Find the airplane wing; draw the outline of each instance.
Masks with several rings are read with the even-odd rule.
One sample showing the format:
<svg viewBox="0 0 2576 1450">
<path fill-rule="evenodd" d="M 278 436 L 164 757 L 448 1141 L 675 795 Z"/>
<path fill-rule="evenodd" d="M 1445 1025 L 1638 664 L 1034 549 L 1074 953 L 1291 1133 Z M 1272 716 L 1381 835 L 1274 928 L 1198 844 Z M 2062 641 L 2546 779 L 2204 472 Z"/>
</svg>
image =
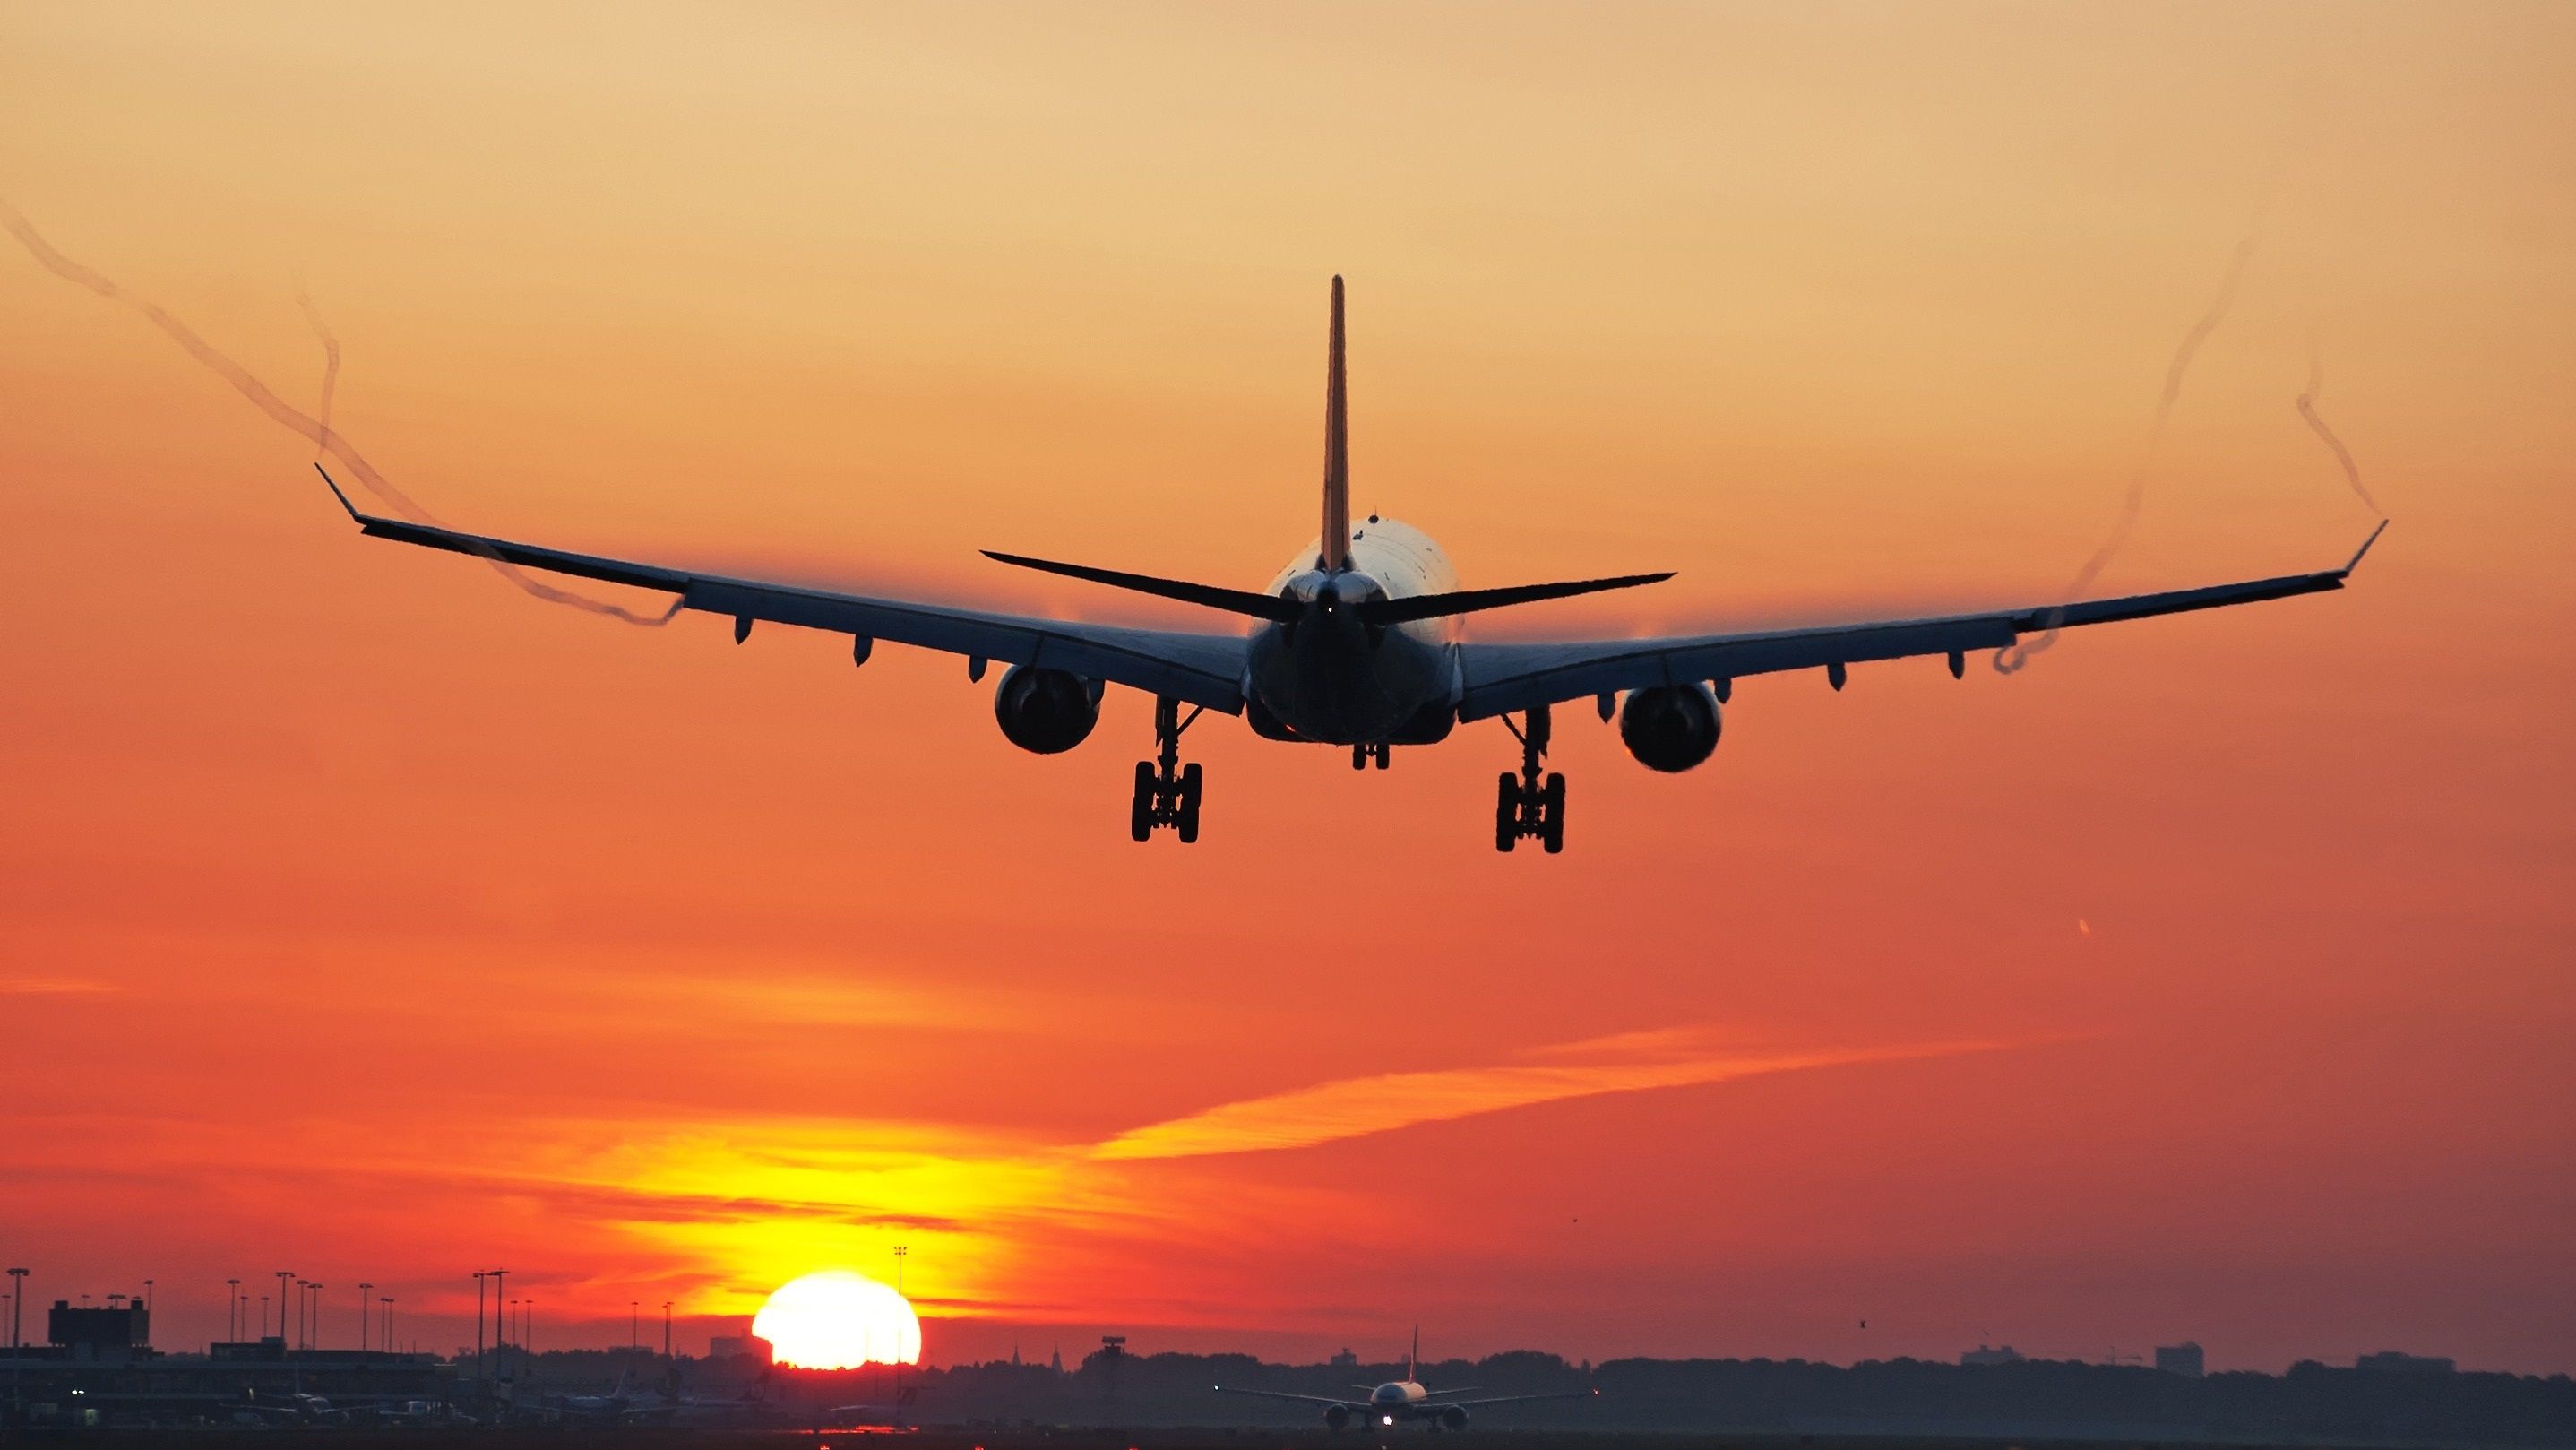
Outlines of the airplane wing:
<svg viewBox="0 0 2576 1450">
<path fill-rule="evenodd" d="M 1464 643 L 1459 646 L 1463 689 L 1458 716 L 1464 721 L 1620 691 L 1818 667 L 1838 669 L 1856 662 L 1945 654 L 1954 675 L 1963 672 L 1967 651 L 2009 647 L 2021 634 L 2234 605 L 2339 589 L 2387 525 L 2384 520 L 2345 566 L 2330 571 L 2069 604 L 1989 613 L 1739 634 L 1544 643 Z"/>
<path fill-rule="evenodd" d="M 881 639 L 983 660 L 1041 666 L 1114 683 L 1230 714 L 1243 711 L 1241 688 L 1248 645 L 1245 636 L 1156 630 L 1010 615 L 747 580 L 557 550 L 360 513 L 333 481 L 331 490 L 366 535 L 455 552 L 525 568 L 674 594 L 677 607 L 733 617 L 739 639 L 756 620 L 849 634 L 862 642 Z"/>
<path fill-rule="evenodd" d="M 1426 1401 L 1432 1408 L 1483 1406 L 1553 1400 L 1597 1398 L 1600 1392 L 1596 1387 L 1580 1391 L 1557 1392 L 1503 1396 L 1461 1400 L 1437 1399 Z"/>
<path fill-rule="evenodd" d="M 1368 1410 L 1366 1401 L 1219 1385 L 1211 1387 L 1218 1392 L 1254 1396 L 1278 1400 L 1326 1406 L 1341 1406 L 1357 1412 Z"/>
</svg>

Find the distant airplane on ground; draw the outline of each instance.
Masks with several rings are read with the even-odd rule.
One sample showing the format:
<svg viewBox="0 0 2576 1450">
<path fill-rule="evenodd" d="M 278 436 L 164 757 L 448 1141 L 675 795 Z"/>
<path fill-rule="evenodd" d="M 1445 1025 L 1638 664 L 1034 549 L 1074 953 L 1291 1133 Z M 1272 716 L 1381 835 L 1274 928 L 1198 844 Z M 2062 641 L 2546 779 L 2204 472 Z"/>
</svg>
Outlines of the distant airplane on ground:
<svg viewBox="0 0 2576 1450">
<path fill-rule="evenodd" d="M 729 1427 L 772 1424 L 782 1420 L 781 1408 L 767 1399 L 771 1373 L 766 1368 L 749 1387 L 733 1395 L 708 1397 L 682 1393 L 677 1366 L 666 1373 L 651 1400 L 636 1400 L 624 1406 L 619 1415 L 625 1422 L 680 1426 Z"/>
<path fill-rule="evenodd" d="M 1415 1328 L 1404 1379 L 1373 1386 L 1352 1386 L 1365 1392 L 1365 1398 L 1359 1400 L 1217 1385 L 1216 1391 L 1321 1406 L 1326 1427 L 1338 1432 L 1356 1421 L 1384 1428 L 1407 1422 L 1423 1422 L 1432 1430 L 1464 1430 L 1469 1422 L 1469 1408 L 1547 1400 L 1597 1398 L 1597 1389 L 1545 1394 L 1503 1396 L 1469 1400 L 1447 1397 L 1475 1393 L 1472 1389 L 1432 1391 L 1418 1382 L 1419 1327 Z"/>
<path fill-rule="evenodd" d="M 1009 664 L 994 698 L 999 729 L 1012 744 L 1043 755 L 1070 750 L 1092 733 L 1107 683 L 1153 694 L 1156 758 L 1136 763 L 1129 824 L 1138 842 L 1169 826 L 1184 843 L 1198 838 L 1204 773 L 1179 759 L 1180 736 L 1205 710 L 1241 715 L 1263 739 L 1349 747 L 1354 768 L 1387 768 L 1391 747 L 1438 743 L 1462 723 L 1500 716 L 1520 743 L 1520 769 L 1500 775 L 1494 820 L 1498 851 L 1535 837 L 1549 853 L 1563 849 L 1565 778 L 1543 771 L 1553 705 L 1591 697 L 1639 762 L 1664 773 L 1693 769 L 1713 753 L 1735 678 L 1820 667 L 1839 690 L 1852 663 L 1938 654 L 1957 677 L 1970 650 L 2003 649 L 2026 633 L 2259 601 L 2340 588 L 2370 545 L 2337 570 L 2111 599 L 1969 615 L 1745 633 L 1533 643 L 1467 641 L 1458 623 L 1468 613 L 1660 582 L 1669 572 L 1479 589 L 1463 588 L 1445 555 L 1422 531 L 1372 513 L 1355 522 L 1350 508 L 1343 286 L 1332 285 L 1320 536 L 1259 592 L 988 551 L 1000 561 L 1257 620 L 1251 632 L 1182 632 L 1017 616 L 739 579 L 568 552 L 363 514 L 330 484 L 364 533 L 525 567 L 677 595 L 674 607 L 731 616 L 737 643 L 761 620 L 849 634 L 862 665 L 880 639 L 962 655 L 978 682 L 993 659 Z"/>
<path fill-rule="evenodd" d="M 545 1397 L 541 1409 L 551 1418 L 570 1422 L 593 1421 L 614 1425 L 623 1421 L 632 1412 L 634 1401 L 628 1388 L 631 1371 L 622 1370 L 614 1388 L 606 1395 L 562 1394 Z"/>
</svg>

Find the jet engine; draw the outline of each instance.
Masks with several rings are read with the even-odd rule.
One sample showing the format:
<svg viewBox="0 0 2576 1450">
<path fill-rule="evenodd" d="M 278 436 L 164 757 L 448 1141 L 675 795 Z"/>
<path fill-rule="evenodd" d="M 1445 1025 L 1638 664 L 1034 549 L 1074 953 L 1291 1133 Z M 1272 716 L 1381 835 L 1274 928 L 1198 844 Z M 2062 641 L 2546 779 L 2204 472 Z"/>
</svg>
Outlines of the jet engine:
<svg viewBox="0 0 2576 1450">
<path fill-rule="evenodd" d="M 1059 670 L 1018 664 L 1005 673 L 996 690 L 995 717 L 1005 737 L 1016 746 L 1035 753 L 1050 754 L 1065 752 L 1084 741 L 1097 723 L 1103 684 Z"/>
<path fill-rule="evenodd" d="M 1327 1408 L 1324 1413 L 1324 1420 L 1329 1430 L 1338 1432 L 1347 1427 L 1352 1417 L 1352 1413 L 1349 1407 L 1337 1404 Z"/>
<path fill-rule="evenodd" d="M 1620 735 L 1626 747 L 1638 762 L 1660 772 L 1674 773 L 1689 770 L 1710 758 L 1722 732 L 1720 710 L 1713 693 L 1703 684 L 1638 689 L 1629 694 L 1620 715 Z"/>
<path fill-rule="evenodd" d="M 1449 1405 L 1440 1410 L 1437 1423 L 1444 1429 L 1450 1431 L 1460 1431 L 1465 1429 L 1470 1418 L 1466 1408 L 1456 1405 Z"/>
</svg>

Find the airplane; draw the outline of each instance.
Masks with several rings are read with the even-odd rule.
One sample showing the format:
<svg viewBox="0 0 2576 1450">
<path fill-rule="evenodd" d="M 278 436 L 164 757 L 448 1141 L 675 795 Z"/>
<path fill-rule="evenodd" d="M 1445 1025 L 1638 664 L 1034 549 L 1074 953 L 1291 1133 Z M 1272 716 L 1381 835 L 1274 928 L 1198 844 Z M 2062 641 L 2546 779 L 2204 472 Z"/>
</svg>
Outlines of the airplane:
<svg viewBox="0 0 2576 1450">
<path fill-rule="evenodd" d="M 605 1395 L 559 1394 L 546 1396 L 539 1407 L 548 1417 L 560 1421 L 600 1421 L 613 1424 L 619 1422 L 630 1412 L 634 1402 L 629 1390 L 630 1370 L 623 1370 L 612 1390 Z"/>
<path fill-rule="evenodd" d="M 1418 1382 L 1419 1330 L 1416 1326 L 1404 1379 L 1371 1386 L 1352 1386 L 1366 1393 L 1360 1400 L 1218 1385 L 1215 1391 L 1321 1406 L 1325 1426 L 1338 1433 L 1356 1420 L 1386 1428 L 1409 1422 L 1423 1422 L 1431 1430 L 1463 1431 L 1469 1423 L 1469 1408 L 1547 1400 L 1596 1398 L 1598 1390 L 1503 1396 L 1466 1400 L 1446 1397 L 1475 1393 L 1472 1389 L 1432 1391 Z"/>
<path fill-rule="evenodd" d="M 631 1402 L 620 1411 L 626 1422 L 699 1427 L 734 1427 L 775 1423 L 781 1418 L 781 1408 L 768 1399 L 772 1373 L 766 1367 L 748 1388 L 729 1396 L 702 1396 L 684 1393 L 676 1365 L 657 1383 L 653 1400 Z"/>
<path fill-rule="evenodd" d="M 490 562 L 676 595 L 671 607 L 731 617 L 737 644 L 761 621 L 850 635 L 854 664 L 865 665 L 879 639 L 966 657 L 968 680 L 981 682 L 991 661 L 1007 663 L 993 702 L 1000 733 L 1013 745 L 1046 756 L 1071 750 L 1092 734 L 1108 684 L 1153 695 L 1155 757 L 1135 764 L 1130 833 L 1140 843 L 1167 827 L 1185 844 L 1199 838 L 1203 768 L 1180 760 L 1181 735 L 1207 711 L 1239 716 L 1263 739 L 1349 748 L 1354 769 L 1388 768 L 1392 747 L 1440 743 L 1462 724 L 1499 717 L 1520 745 L 1520 768 L 1500 774 L 1494 818 L 1497 851 L 1534 837 L 1549 854 L 1564 848 L 1566 781 L 1544 767 L 1555 705 L 1591 698 L 1637 762 L 1660 773 L 1690 771 L 1712 756 L 1737 678 L 1821 667 L 1838 691 L 1854 663 L 1940 655 L 1958 678 L 1970 651 L 2010 648 L 2024 634 L 2339 590 L 2379 535 L 2377 529 L 2341 569 L 2059 605 L 1799 629 L 1537 643 L 1469 640 L 1460 623 L 1468 614 L 1662 582 L 1671 571 L 1470 589 L 1425 532 L 1379 514 L 1351 513 L 1343 279 L 1331 284 L 1320 534 L 1261 590 L 1245 590 L 993 550 L 986 556 L 1002 563 L 1184 603 L 1253 621 L 1248 629 L 1186 631 L 1057 620 L 807 588 L 576 553 L 361 513 L 324 470 L 324 480 L 365 535 L 480 557 Z"/>
</svg>

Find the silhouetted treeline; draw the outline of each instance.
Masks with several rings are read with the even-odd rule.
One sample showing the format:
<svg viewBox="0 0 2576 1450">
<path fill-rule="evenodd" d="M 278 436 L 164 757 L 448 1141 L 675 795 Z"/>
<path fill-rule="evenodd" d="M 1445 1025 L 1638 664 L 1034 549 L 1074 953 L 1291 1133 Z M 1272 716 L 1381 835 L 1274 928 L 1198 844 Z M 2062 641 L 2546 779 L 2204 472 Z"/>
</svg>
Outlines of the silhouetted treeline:
<svg viewBox="0 0 2576 1450">
<path fill-rule="evenodd" d="M 1621 1359 L 1586 1368 L 1540 1352 L 1516 1351 L 1479 1360 L 1424 1363 L 1419 1376 L 1431 1388 L 1499 1396 L 1599 1389 L 1599 1397 L 1475 1410 L 1475 1429 L 1746 1432 L 1876 1436 L 1947 1434 L 2001 1438 L 2390 1443 L 2576 1448 L 2576 1384 L 2565 1375 L 2377 1372 L 2302 1363 L 2285 1374 L 2225 1373 L 2194 1379 L 2141 1367 L 2038 1360 L 1978 1367 L 1902 1359 L 1843 1366 L 1800 1361 Z M 1402 1377 L 1403 1364 L 1275 1366 L 1244 1355 L 1093 1355 L 1067 1374 L 1036 1364 L 994 1363 L 902 1371 L 915 1424 L 1307 1428 L 1321 1425 L 1321 1408 L 1216 1392 L 1217 1385 L 1361 1399 L 1374 1384 Z M 843 1374 L 780 1370 L 765 1376 L 769 1397 L 783 1405 L 891 1404 L 896 1376 L 883 1366 Z M 686 1361 L 683 1376 L 691 1393 L 730 1393 L 764 1377 L 753 1361 Z M 537 1376 L 560 1383 L 583 1370 L 605 1382 L 633 1363 L 627 1353 L 538 1356 Z"/>
<path fill-rule="evenodd" d="M 2576 1446 L 2576 1381 L 2486 1373 L 2404 1374 L 2300 1365 L 2283 1375 L 2228 1373 L 2193 1379 L 2146 1368 L 2049 1361 L 1971 1367 L 1906 1359 L 1841 1366 L 1800 1361 L 1627 1359 L 1585 1369 L 1548 1354 L 1518 1351 L 1479 1360 L 1425 1364 L 1419 1376 L 1430 1387 L 1503 1395 L 1599 1389 L 1599 1398 L 1495 1407 L 1475 1412 L 1477 1428 L 1904 1433 L 1927 1431 L 2161 1438 L 2399 1440 L 2534 1446 Z M 1402 1365 L 1273 1366 L 1242 1355 L 1123 1355 L 1114 1366 L 1096 1353 L 1071 1374 L 1006 1364 L 938 1369 L 921 1375 L 916 1414 L 923 1423 L 946 1420 L 1147 1425 L 1305 1425 L 1320 1420 L 1319 1409 L 1215 1392 L 1214 1385 L 1360 1397 L 1370 1385 L 1402 1376 Z"/>
</svg>

